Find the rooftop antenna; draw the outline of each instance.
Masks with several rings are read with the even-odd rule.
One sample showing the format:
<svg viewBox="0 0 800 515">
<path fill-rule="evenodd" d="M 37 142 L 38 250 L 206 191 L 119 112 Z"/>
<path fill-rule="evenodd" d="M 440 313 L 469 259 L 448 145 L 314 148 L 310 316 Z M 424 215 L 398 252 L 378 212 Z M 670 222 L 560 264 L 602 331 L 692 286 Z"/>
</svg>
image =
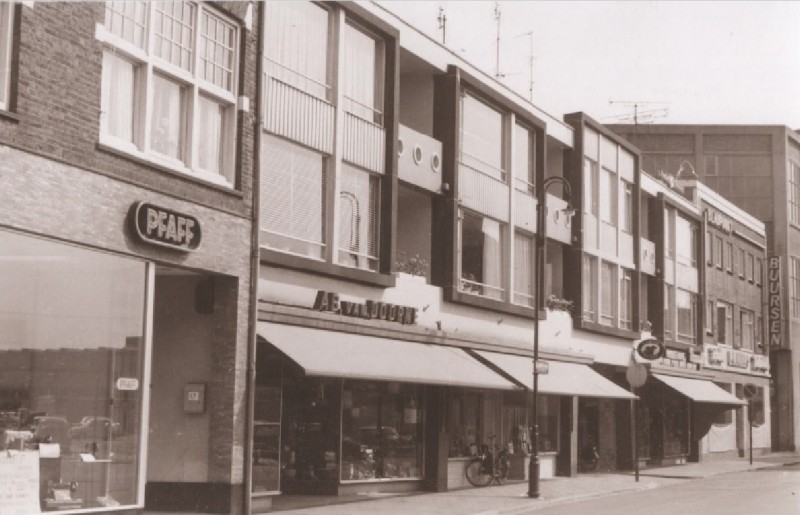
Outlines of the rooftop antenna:
<svg viewBox="0 0 800 515">
<path fill-rule="evenodd" d="M 534 83 L 533 74 L 533 63 L 534 59 L 533 48 L 533 34 L 532 30 L 527 32 L 519 35 L 516 37 L 528 36 L 530 45 L 529 64 L 529 99 L 532 104 L 533 102 L 533 87 Z"/>
<path fill-rule="evenodd" d="M 446 46 L 446 28 L 447 18 L 446 13 L 443 7 L 439 6 L 439 10 L 437 19 L 438 23 L 438 27 L 442 32 L 442 44 Z"/>
<path fill-rule="evenodd" d="M 499 1 L 495 1 L 494 10 L 494 15 L 497 26 L 496 45 L 496 64 L 495 75 L 498 79 L 501 77 L 499 64 L 500 58 L 500 28 L 501 12 L 500 8 Z"/>
<path fill-rule="evenodd" d="M 638 125 L 641 123 L 650 123 L 659 118 L 667 117 L 669 113 L 669 102 L 649 101 L 619 101 L 609 100 L 609 104 L 615 104 L 622 105 L 628 108 L 632 108 L 634 112 L 623 115 L 612 117 L 616 122 L 628 122 L 633 121 L 634 125 Z"/>
</svg>

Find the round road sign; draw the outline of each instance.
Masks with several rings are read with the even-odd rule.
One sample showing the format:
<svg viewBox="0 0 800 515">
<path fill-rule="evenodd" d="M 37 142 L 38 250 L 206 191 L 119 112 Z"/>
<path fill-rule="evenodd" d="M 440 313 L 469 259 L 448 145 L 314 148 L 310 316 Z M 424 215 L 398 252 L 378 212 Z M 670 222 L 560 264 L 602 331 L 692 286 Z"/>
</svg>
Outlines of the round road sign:
<svg viewBox="0 0 800 515">
<path fill-rule="evenodd" d="M 754 399 L 757 395 L 758 391 L 756 385 L 751 383 L 743 384 L 742 393 L 746 400 L 750 400 Z"/>
<path fill-rule="evenodd" d="M 626 377 L 630 385 L 635 388 L 638 388 L 644 385 L 648 376 L 648 372 L 646 366 L 641 363 L 631 363 L 626 372 Z"/>
</svg>

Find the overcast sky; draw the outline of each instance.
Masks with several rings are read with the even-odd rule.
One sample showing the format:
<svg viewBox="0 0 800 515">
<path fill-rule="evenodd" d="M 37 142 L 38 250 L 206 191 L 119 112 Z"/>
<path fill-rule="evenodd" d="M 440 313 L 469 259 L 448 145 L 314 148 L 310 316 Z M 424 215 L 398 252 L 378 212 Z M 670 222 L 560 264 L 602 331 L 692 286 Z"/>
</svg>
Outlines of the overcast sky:
<svg viewBox="0 0 800 515">
<path fill-rule="evenodd" d="M 736 1 L 665 1 L 501 1 L 500 73 L 507 75 L 501 80 L 527 98 L 530 78 L 530 37 L 524 34 L 533 32 L 533 104 L 560 118 L 563 114 L 581 110 L 602 122 L 613 123 L 633 114 L 633 105 L 608 103 L 612 101 L 639 102 L 639 112 L 655 111 L 653 123 L 780 124 L 800 129 L 800 2 Z M 447 17 L 445 45 L 492 75 L 496 68 L 496 29 L 494 1 L 434 1 L 382 0 L 377 2 L 441 43 L 442 35 L 436 19 L 441 6 Z"/>
</svg>

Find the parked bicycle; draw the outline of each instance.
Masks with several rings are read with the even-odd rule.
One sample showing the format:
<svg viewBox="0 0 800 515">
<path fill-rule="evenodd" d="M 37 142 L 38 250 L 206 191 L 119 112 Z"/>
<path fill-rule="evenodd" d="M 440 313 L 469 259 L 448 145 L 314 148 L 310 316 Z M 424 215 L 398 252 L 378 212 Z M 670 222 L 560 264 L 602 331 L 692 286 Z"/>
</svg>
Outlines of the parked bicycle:
<svg viewBox="0 0 800 515">
<path fill-rule="evenodd" d="M 510 467 L 510 462 L 507 449 L 494 444 L 494 454 L 490 449 L 489 445 L 485 444 L 481 444 L 479 450 L 479 454 L 470 460 L 465 470 L 466 478 L 471 485 L 478 487 L 489 486 L 493 481 L 499 484 L 503 484 L 506 480 L 508 476 Z M 496 441 L 496 435 L 489 435 L 490 442 Z"/>
<path fill-rule="evenodd" d="M 594 445 L 586 445 L 579 451 L 579 467 L 582 472 L 592 472 L 596 470 L 599 462 L 599 453 L 597 447 Z"/>
</svg>

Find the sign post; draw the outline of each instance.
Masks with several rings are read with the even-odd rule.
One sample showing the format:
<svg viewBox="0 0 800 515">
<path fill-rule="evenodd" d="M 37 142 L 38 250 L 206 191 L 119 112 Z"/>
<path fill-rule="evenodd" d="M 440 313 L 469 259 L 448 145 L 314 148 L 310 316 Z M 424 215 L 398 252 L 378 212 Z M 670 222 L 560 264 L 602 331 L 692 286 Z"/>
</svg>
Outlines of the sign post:
<svg viewBox="0 0 800 515">
<path fill-rule="evenodd" d="M 752 467 L 753 461 L 753 424 L 754 420 L 753 407 L 753 401 L 758 394 L 758 389 L 753 383 L 747 383 L 743 385 L 742 392 L 748 403 L 749 440 L 749 463 Z"/>
<path fill-rule="evenodd" d="M 644 385 L 648 376 L 648 371 L 644 364 L 636 363 L 632 360 L 626 372 L 626 377 L 631 387 L 631 391 L 634 396 L 636 395 L 636 389 Z M 639 483 L 639 479 L 638 434 L 636 425 L 637 413 L 637 404 L 636 399 L 631 399 L 631 415 L 632 453 L 635 477 L 635 481 Z"/>
</svg>

